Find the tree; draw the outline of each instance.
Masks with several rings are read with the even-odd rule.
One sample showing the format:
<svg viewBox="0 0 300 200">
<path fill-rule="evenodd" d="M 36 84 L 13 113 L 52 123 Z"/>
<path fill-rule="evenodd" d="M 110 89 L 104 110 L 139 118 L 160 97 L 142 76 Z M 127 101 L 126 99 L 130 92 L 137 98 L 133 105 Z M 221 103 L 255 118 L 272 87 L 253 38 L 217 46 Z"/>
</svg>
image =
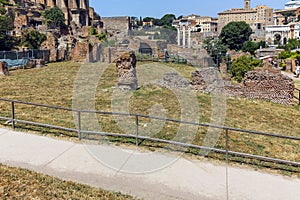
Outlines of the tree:
<svg viewBox="0 0 300 200">
<path fill-rule="evenodd" d="M 265 48 L 266 44 L 264 41 L 256 42 L 251 41 L 247 41 L 243 43 L 242 50 L 244 52 L 248 52 L 252 54 L 253 55 L 254 55 L 256 50 L 260 48 Z"/>
<path fill-rule="evenodd" d="M 159 26 L 165 26 L 169 27 L 172 26 L 173 19 L 174 21 L 176 18 L 174 14 L 167 14 L 163 16 L 159 21 Z"/>
<path fill-rule="evenodd" d="M 38 49 L 43 42 L 47 39 L 45 34 L 41 33 L 38 31 L 34 30 L 30 30 L 30 31 L 25 32 L 22 38 L 21 43 L 22 45 L 27 47 L 31 49 Z"/>
<path fill-rule="evenodd" d="M 247 22 L 241 21 L 239 22 L 231 22 L 224 26 L 219 37 L 223 44 L 227 45 L 231 50 L 237 50 L 237 51 L 242 49 L 243 43 L 249 40 L 251 33 L 252 35 L 252 30 Z"/>
<path fill-rule="evenodd" d="M 222 43 L 220 39 L 218 38 L 209 38 L 205 40 L 204 41 L 204 48 L 207 52 L 212 58 L 213 60 L 217 65 L 220 64 L 222 59 L 226 54 L 228 47 Z"/>
<path fill-rule="evenodd" d="M 44 11 L 43 15 L 47 21 L 48 25 L 50 24 L 48 23 L 54 22 L 56 26 L 57 27 L 61 27 L 61 28 L 65 26 L 65 17 L 63 12 L 56 6 L 54 7 Z"/>
<path fill-rule="evenodd" d="M 259 67 L 262 65 L 262 61 L 253 59 L 253 57 L 248 57 L 244 55 L 232 61 L 230 72 L 232 76 L 236 81 L 241 82 L 244 76 L 247 72 L 252 70 L 257 67 Z"/>
<path fill-rule="evenodd" d="M 289 39 L 287 44 L 285 46 L 285 51 L 290 51 L 292 50 L 300 47 L 300 40 L 296 39 Z"/>
<path fill-rule="evenodd" d="M 10 50 L 14 45 L 16 41 L 15 42 L 14 38 L 8 35 L 7 32 L 13 30 L 13 27 L 12 18 L 6 15 L 0 15 L 0 50 Z"/>
<path fill-rule="evenodd" d="M 1 6 L 5 5 L 9 5 L 10 3 L 9 4 L 8 0 L 0 0 L 0 5 L 3 5 Z"/>
</svg>

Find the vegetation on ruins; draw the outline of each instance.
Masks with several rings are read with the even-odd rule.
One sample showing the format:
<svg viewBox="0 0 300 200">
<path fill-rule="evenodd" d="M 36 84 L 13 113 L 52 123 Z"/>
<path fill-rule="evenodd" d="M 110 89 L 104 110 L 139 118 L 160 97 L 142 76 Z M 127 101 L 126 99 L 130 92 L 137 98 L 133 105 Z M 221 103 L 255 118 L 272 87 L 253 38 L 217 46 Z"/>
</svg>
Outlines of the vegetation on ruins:
<svg viewBox="0 0 300 200">
<path fill-rule="evenodd" d="M 54 7 L 44 11 L 43 16 L 45 17 L 47 25 L 51 25 L 49 24 L 54 23 L 56 27 L 64 27 L 65 25 L 65 18 L 64 14 L 61 9 L 56 6 L 54 6 Z"/>
<path fill-rule="evenodd" d="M 12 18 L 8 16 L 5 8 L 0 6 L 0 50 L 9 50 L 15 45 L 16 41 L 16 39 L 6 33 L 9 31 L 13 30 L 13 18 Z M 1 0 L 0 4 L 3 5 L 5 5 L 6 0 Z"/>
<path fill-rule="evenodd" d="M 279 45 L 278 48 L 283 49 L 286 51 L 290 51 L 296 49 L 300 47 L 300 41 L 299 39 L 291 38 L 290 40 L 289 38 L 287 44 L 283 45 Z"/>
<path fill-rule="evenodd" d="M 22 37 L 21 41 L 21 45 L 29 48 L 30 49 L 38 49 L 41 45 L 46 39 L 46 35 L 35 30 L 26 30 Z"/>
<path fill-rule="evenodd" d="M 212 58 L 214 62 L 220 64 L 222 59 L 223 59 L 226 54 L 228 47 L 224 44 L 222 42 L 219 38 L 209 38 L 205 40 L 204 41 L 204 48 Z"/>
<path fill-rule="evenodd" d="M 252 55 L 254 55 L 256 50 L 260 48 L 264 48 L 266 47 L 266 43 L 265 41 L 255 42 L 251 41 L 247 41 L 245 42 L 244 42 L 241 50 L 244 52 L 248 52 Z"/>
<path fill-rule="evenodd" d="M 233 60 L 231 65 L 230 72 L 232 76 L 236 81 L 241 82 L 244 76 L 247 72 L 252 70 L 257 67 L 261 67 L 262 65 L 262 61 L 260 60 L 255 59 L 252 57 L 248 57 L 244 55 L 240 57 L 235 60 Z"/>
</svg>

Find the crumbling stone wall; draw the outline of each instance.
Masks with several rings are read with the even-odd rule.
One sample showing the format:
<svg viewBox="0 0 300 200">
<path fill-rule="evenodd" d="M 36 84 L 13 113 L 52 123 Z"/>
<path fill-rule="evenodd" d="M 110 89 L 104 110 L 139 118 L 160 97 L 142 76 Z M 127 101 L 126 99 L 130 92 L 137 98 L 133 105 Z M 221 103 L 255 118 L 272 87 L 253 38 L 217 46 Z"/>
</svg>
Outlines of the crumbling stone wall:
<svg viewBox="0 0 300 200">
<path fill-rule="evenodd" d="M 292 79 L 286 76 L 281 74 L 280 71 L 275 70 L 271 69 L 267 69 L 251 71 L 246 74 L 241 84 L 233 84 L 228 80 L 223 80 L 214 72 L 213 68 L 206 68 L 193 72 L 192 75 L 191 88 L 198 91 L 205 92 L 220 92 L 227 95 L 232 96 L 249 98 L 253 99 L 257 99 L 266 100 L 276 103 L 283 104 L 287 105 L 292 104 L 293 100 L 294 92 L 294 83 Z"/>
<path fill-rule="evenodd" d="M 42 43 L 41 45 L 41 49 L 46 49 L 50 51 L 50 55 L 49 60 L 51 62 L 56 62 L 57 60 L 58 53 L 57 50 L 58 45 L 58 41 L 54 34 L 50 33 L 47 33 L 46 36 L 47 36 L 47 40 Z"/>
<path fill-rule="evenodd" d="M 121 33 L 127 34 L 129 29 L 130 30 L 131 30 L 130 17 L 125 16 L 123 17 L 102 17 L 101 19 L 104 25 L 104 29 L 105 29 L 110 32 L 117 33 Z"/>
<path fill-rule="evenodd" d="M 218 68 L 212 67 L 206 67 L 208 68 L 203 68 L 196 71 L 192 73 L 192 79 L 190 83 L 191 84 L 191 88 L 197 91 L 202 91 L 212 93 L 224 93 L 224 82 L 217 69 Z"/>
<path fill-rule="evenodd" d="M 243 95 L 248 98 L 257 99 L 269 100 L 276 103 L 285 104 L 291 104 L 293 99 L 294 87 L 294 83 L 292 79 L 280 73 L 276 73 L 268 71 L 249 71 L 245 76 L 242 82 L 243 86 L 243 91 L 244 91 Z"/>
<path fill-rule="evenodd" d="M 258 99 L 267 100 L 276 103 L 288 105 L 292 103 L 293 97 L 294 87 L 294 83 L 292 79 L 286 76 L 281 74 L 280 71 L 273 70 L 269 70 L 263 69 L 265 70 L 257 70 L 248 72 L 243 79 L 241 84 L 237 85 L 227 84 L 225 87 L 227 94 L 231 96 L 237 96 L 249 98 L 254 99 Z"/>
<path fill-rule="evenodd" d="M 116 62 L 116 66 L 118 74 L 118 85 L 121 90 L 132 90 L 137 89 L 138 85 L 138 82 L 136 74 L 136 58 L 134 53 L 132 52 L 128 53 L 124 53 Z"/>
</svg>

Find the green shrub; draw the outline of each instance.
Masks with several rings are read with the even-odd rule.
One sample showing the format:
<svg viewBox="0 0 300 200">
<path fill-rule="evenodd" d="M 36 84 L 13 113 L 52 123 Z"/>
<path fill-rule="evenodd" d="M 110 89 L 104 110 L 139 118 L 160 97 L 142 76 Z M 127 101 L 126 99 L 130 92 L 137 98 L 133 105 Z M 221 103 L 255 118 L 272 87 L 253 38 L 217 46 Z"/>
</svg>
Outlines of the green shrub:
<svg viewBox="0 0 300 200">
<path fill-rule="evenodd" d="M 262 61 L 260 60 L 256 60 L 251 57 L 243 56 L 242 56 L 235 60 L 234 59 L 231 65 L 230 72 L 232 76 L 236 81 L 241 82 L 244 76 L 247 72 L 252 70 L 257 67 L 261 67 L 262 65 Z"/>
</svg>

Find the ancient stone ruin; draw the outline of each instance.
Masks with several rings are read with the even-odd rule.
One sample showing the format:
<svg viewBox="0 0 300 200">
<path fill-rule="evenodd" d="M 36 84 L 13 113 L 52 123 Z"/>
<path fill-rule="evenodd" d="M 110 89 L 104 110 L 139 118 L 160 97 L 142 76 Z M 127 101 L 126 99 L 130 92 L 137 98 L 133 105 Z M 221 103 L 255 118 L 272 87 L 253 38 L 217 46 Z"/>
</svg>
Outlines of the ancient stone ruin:
<svg viewBox="0 0 300 200">
<path fill-rule="evenodd" d="M 191 88 L 197 91 L 207 92 L 212 93 L 223 93 L 224 91 L 224 86 L 223 79 L 221 78 L 217 69 L 213 67 L 206 67 L 208 68 L 203 68 L 196 71 L 192 73 L 192 79 L 190 83 L 191 84 Z"/>
<path fill-rule="evenodd" d="M 292 79 L 284 75 L 279 72 L 275 73 L 270 71 L 249 71 L 245 76 L 242 82 L 243 86 L 243 95 L 248 98 L 257 99 L 269 100 L 276 103 L 285 104 L 291 104 L 293 99 L 294 94 L 294 83 Z"/>
<path fill-rule="evenodd" d="M 116 60 L 116 65 L 118 76 L 118 87 L 123 91 L 130 90 L 134 90 L 138 88 L 138 82 L 136 74 L 136 57 L 134 53 L 132 52 L 128 53 L 124 53 L 121 57 Z"/>
<path fill-rule="evenodd" d="M 172 89 L 172 88 L 177 89 L 184 89 L 189 87 L 189 81 L 186 79 L 180 76 L 178 73 L 174 72 L 172 72 L 164 74 L 163 79 L 157 81 L 157 84 L 162 87 Z"/>
<path fill-rule="evenodd" d="M 0 62 L 0 75 L 8 76 L 9 72 L 8 74 L 8 66 L 7 62 L 3 61 L 4 62 Z"/>
<path fill-rule="evenodd" d="M 264 69 L 247 72 L 241 84 L 233 84 L 228 80 L 222 80 L 217 74 L 213 68 L 203 68 L 192 73 L 191 88 L 197 91 L 204 92 L 216 92 L 225 94 L 230 96 L 241 97 L 256 99 L 267 100 L 276 103 L 288 105 L 288 104 L 292 104 L 293 100 L 294 93 L 294 84 L 292 79 L 286 76 L 281 74 L 280 71 L 272 69 Z"/>
<path fill-rule="evenodd" d="M 9 75 L 8 64 L 7 63 L 3 61 L 4 62 L 0 62 L 0 75 L 8 76 Z"/>
<path fill-rule="evenodd" d="M 293 100 L 294 84 L 292 79 L 282 74 L 278 71 L 267 69 L 262 70 L 257 70 L 246 73 L 240 85 L 225 85 L 226 93 L 231 96 L 237 96 L 249 98 L 254 99 L 258 99 L 267 100 L 276 103 L 288 105 L 291 104 Z"/>
</svg>

